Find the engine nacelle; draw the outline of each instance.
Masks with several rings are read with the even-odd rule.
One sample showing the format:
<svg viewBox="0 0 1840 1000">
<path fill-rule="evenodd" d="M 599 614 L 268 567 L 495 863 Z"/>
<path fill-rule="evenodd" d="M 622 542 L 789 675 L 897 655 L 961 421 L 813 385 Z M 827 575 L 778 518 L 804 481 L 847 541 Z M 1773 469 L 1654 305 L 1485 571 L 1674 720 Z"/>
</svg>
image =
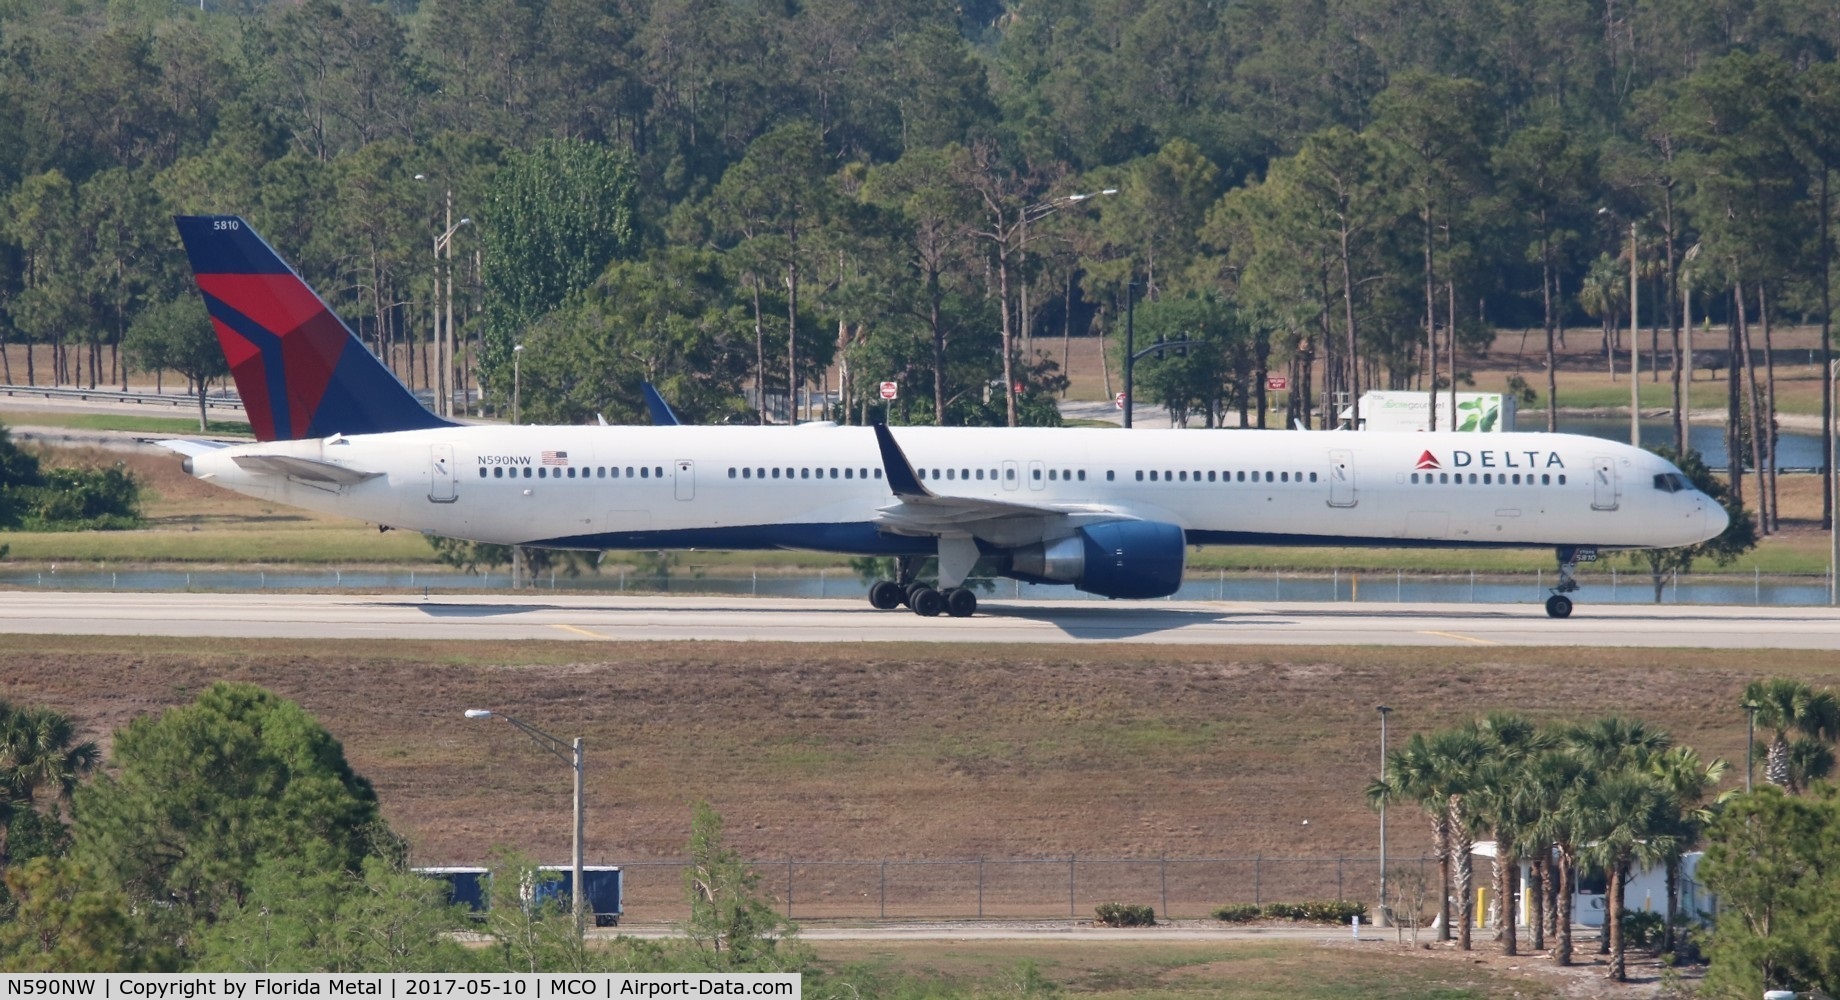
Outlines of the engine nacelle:
<svg viewBox="0 0 1840 1000">
<path fill-rule="evenodd" d="M 1077 589 L 1107 597 L 1131 599 L 1157 598 L 1173 594 L 1182 582 L 1186 551 L 1184 532 L 1178 525 L 1146 521 L 1110 521 L 1083 527 L 1074 535 L 1011 550 L 1007 575 L 1034 582 L 1072 583 Z"/>
</svg>

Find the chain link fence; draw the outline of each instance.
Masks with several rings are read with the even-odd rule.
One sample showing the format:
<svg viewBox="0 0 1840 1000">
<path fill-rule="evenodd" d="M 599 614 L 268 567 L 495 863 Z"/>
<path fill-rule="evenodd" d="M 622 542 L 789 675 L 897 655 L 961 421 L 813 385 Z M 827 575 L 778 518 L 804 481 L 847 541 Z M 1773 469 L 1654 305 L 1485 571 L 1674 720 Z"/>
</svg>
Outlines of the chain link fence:
<svg viewBox="0 0 1840 1000">
<path fill-rule="evenodd" d="M 1090 919 L 1099 903 L 1115 902 L 1153 906 L 1159 919 L 1205 918 L 1223 904 L 1348 900 L 1373 904 L 1379 898 L 1379 857 L 1092 858 L 1073 856 L 1057 858 L 932 860 L 755 860 L 747 863 L 759 880 L 758 893 L 794 920 L 871 920 Z M 688 918 L 683 860 L 597 861 L 623 868 L 625 922 L 679 922 Z M 1414 869 L 1436 882 L 1436 860 L 1428 857 L 1388 858 L 1388 873 Z"/>
</svg>

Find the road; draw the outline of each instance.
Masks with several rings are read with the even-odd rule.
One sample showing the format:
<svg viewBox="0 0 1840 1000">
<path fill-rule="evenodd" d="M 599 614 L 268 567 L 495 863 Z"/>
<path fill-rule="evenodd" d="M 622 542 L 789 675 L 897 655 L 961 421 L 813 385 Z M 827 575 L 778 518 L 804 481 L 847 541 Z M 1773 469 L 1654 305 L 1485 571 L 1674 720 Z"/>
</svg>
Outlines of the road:
<svg viewBox="0 0 1840 1000">
<path fill-rule="evenodd" d="M 754 599 L 745 597 L 595 596 L 495 597 L 277 593 L 233 594 L 19 591 L 0 599 L 0 633 L 290 638 L 402 638 L 428 640 L 702 640 L 830 643 L 955 641 L 996 643 L 1127 642 L 1163 644 L 1618 647 L 1840 650 L 1840 611 L 1824 608 L 1784 608 L 1580 605 L 1572 619 L 1551 621 L 1537 605 L 1191 602 L 1082 603 L 989 601 L 973 619 L 923 619 L 905 611 L 876 612 L 861 600 Z"/>
</svg>

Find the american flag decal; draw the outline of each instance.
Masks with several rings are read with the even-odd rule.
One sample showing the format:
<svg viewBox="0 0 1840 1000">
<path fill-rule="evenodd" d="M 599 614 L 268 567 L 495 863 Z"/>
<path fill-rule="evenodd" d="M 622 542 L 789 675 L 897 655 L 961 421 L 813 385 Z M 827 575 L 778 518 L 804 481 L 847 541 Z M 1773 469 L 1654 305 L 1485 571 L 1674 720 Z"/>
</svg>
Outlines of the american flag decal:
<svg viewBox="0 0 1840 1000">
<path fill-rule="evenodd" d="M 565 466 L 569 464 L 567 451 L 543 451 L 541 455 L 541 464 L 545 466 Z"/>
</svg>

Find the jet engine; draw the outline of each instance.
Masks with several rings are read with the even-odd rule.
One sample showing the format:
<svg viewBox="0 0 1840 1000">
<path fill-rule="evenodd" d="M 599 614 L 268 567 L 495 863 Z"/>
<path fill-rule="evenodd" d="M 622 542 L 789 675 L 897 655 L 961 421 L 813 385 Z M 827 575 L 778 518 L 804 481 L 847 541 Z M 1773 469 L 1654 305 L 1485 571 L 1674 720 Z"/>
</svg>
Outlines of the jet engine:
<svg viewBox="0 0 1840 1000">
<path fill-rule="evenodd" d="M 1070 583 L 1078 589 L 1110 598 L 1139 599 L 1162 597 L 1175 593 L 1182 581 L 1186 551 L 1184 532 L 1178 525 L 1147 521 L 1111 521 L 1081 527 L 1075 534 L 1010 550 L 1005 575 L 1029 582 L 1046 583 Z"/>
</svg>

